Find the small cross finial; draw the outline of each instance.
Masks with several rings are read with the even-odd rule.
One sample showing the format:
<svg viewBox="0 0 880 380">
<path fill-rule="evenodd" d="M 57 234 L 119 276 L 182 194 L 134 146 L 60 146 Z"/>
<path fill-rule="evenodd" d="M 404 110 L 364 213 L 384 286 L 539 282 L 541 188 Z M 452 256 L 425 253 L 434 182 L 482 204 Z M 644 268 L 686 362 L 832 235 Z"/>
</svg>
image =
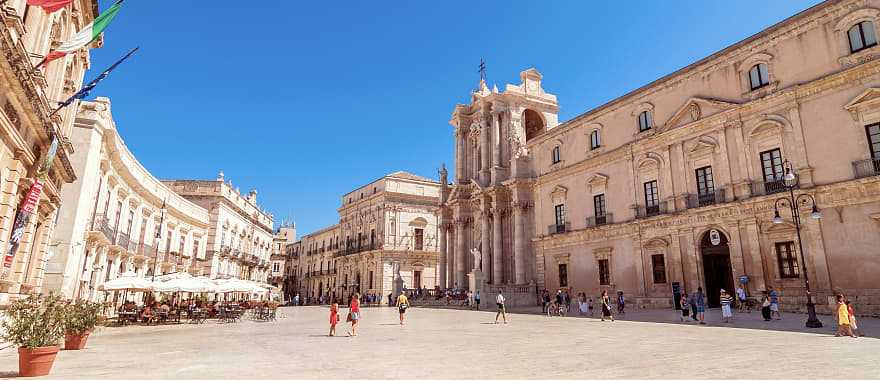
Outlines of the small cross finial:
<svg viewBox="0 0 880 380">
<path fill-rule="evenodd" d="M 485 62 L 481 57 L 479 67 L 480 78 L 481 82 L 485 82 L 486 80 L 486 66 Z"/>
</svg>

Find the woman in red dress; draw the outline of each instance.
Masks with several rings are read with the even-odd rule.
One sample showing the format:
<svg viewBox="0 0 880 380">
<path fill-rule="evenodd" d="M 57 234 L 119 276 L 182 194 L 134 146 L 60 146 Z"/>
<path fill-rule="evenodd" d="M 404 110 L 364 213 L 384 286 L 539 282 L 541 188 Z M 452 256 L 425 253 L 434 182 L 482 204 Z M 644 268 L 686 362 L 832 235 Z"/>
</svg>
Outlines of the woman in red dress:
<svg viewBox="0 0 880 380">
<path fill-rule="evenodd" d="M 334 300 L 330 308 L 330 327 L 329 336 L 335 336 L 336 330 L 336 325 L 338 322 L 338 305 Z"/>
</svg>

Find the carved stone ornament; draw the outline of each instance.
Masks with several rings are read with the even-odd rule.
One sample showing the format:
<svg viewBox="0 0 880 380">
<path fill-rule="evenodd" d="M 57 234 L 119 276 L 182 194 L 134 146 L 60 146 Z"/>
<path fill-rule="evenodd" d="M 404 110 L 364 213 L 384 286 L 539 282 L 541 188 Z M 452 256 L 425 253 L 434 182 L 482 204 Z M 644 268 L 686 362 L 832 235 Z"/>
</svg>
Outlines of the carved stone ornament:
<svg viewBox="0 0 880 380">
<path fill-rule="evenodd" d="M 474 269 L 478 271 L 480 267 L 481 269 L 481 262 L 482 258 L 481 253 L 477 248 L 472 248 L 470 251 L 474 258 Z"/>
<path fill-rule="evenodd" d="M 525 136 L 521 121 L 518 119 L 514 119 L 510 121 L 508 137 L 513 155 L 516 159 L 527 157 L 529 153 L 525 145 Z"/>
</svg>

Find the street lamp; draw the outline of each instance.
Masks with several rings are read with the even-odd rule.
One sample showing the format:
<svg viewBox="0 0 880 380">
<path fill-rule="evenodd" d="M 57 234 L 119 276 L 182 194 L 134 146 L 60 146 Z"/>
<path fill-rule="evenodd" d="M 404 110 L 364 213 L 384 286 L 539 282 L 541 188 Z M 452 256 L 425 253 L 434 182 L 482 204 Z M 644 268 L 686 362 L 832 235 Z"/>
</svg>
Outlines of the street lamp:
<svg viewBox="0 0 880 380">
<path fill-rule="evenodd" d="M 167 199 L 163 199 L 163 204 L 161 210 L 161 216 L 159 226 L 157 227 L 156 236 L 155 258 L 153 272 L 152 280 L 155 281 L 156 274 L 158 270 L 159 260 L 159 247 L 161 243 L 161 237 L 162 227 L 164 223 L 164 218 L 167 211 L 166 204 Z"/>
<path fill-rule="evenodd" d="M 795 196 L 794 191 L 798 184 L 798 176 L 794 173 L 791 163 L 786 160 L 783 164 L 784 171 L 783 180 L 783 184 L 788 193 L 788 197 L 778 198 L 774 204 L 774 216 L 772 220 L 774 224 L 780 224 L 784 222 L 783 218 L 780 215 L 779 208 L 787 206 L 789 207 L 795 226 L 800 254 L 801 266 L 804 278 L 807 297 L 807 305 L 808 319 L 805 324 L 807 328 L 819 328 L 823 327 L 822 322 L 816 317 L 815 305 L 813 302 L 802 242 L 801 235 L 801 223 L 799 209 L 800 205 L 812 205 L 811 218 L 817 220 L 823 218 L 816 204 L 815 198 L 811 194 L 803 193 Z"/>
</svg>

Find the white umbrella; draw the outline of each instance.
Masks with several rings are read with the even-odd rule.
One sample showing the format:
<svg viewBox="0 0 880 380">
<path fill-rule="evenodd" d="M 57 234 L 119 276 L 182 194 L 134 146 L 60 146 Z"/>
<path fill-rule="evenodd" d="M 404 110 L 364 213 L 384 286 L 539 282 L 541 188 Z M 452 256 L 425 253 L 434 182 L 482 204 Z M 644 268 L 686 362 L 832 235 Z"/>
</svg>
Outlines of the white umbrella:
<svg viewBox="0 0 880 380">
<path fill-rule="evenodd" d="M 167 281 L 179 279 L 190 279 L 194 277 L 189 274 L 190 273 L 184 272 L 174 272 L 176 273 L 172 273 L 156 276 L 156 280 L 159 281 Z"/>
<path fill-rule="evenodd" d="M 145 291 L 149 291 L 153 289 L 153 283 L 149 280 L 137 276 L 137 274 L 133 272 L 127 272 L 116 278 L 106 282 L 101 285 L 101 289 L 107 291 L 122 290 Z"/>
<path fill-rule="evenodd" d="M 218 281 L 218 285 L 215 287 L 215 292 L 220 293 L 249 292 L 253 289 L 252 285 L 236 279 L 230 279 L 226 280 Z"/>
</svg>

